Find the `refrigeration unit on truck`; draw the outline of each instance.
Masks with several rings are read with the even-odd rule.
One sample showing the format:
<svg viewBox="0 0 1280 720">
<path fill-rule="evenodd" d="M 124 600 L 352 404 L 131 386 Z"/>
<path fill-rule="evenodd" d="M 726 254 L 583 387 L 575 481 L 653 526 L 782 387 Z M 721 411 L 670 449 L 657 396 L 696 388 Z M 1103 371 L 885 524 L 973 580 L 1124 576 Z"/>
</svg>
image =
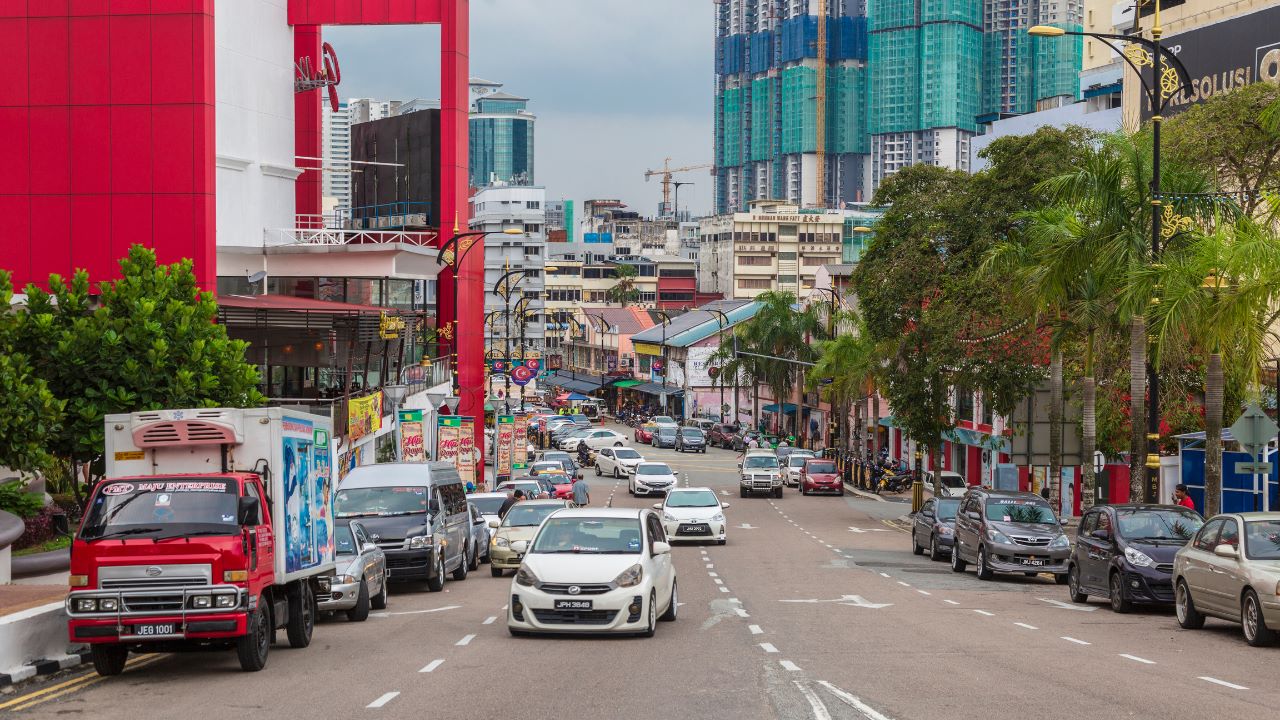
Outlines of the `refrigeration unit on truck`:
<svg viewBox="0 0 1280 720">
<path fill-rule="evenodd" d="M 66 601 L 70 641 L 90 644 L 95 668 L 101 676 L 121 673 L 130 652 L 235 649 L 244 671 L 262 670 L 277 628 L 284 628 L 291 647 L 309 646 L 317 611 L 316 595 L 328 592 L 335 569 L 331 419 L 281 408 L 163 410 L 106 416 L 105 477 L 93 490 L 71 550 L 70 591 Z"/>
</svg>

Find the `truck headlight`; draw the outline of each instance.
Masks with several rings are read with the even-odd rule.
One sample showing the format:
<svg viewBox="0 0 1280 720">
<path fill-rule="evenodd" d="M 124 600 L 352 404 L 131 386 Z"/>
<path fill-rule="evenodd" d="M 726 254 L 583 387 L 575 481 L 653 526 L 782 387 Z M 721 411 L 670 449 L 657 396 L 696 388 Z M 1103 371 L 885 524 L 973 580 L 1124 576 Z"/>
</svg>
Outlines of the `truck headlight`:
<svg viewBox="0 0 1280 720">
<path fill-rule="evenodd" d="M 78 612 L 96 612 L 98 605 L 97 600 L 93 598 L 78 598 L 75 602 L 75 610 Z"/>
<path fill-rule="evenodd" d="M 215 601 L 215 606 L 219 608 L 231 608 L 236 606 L 238 598 L 234 595 L 228 594 L 221 594 L 216 596 Z"/>
<path fill-rule="evenodd" d="M 206 609 L 212 606 L 212 598 L 208 595 L 198 595 L 191 597 L 191 607 L 197 609 Z"/>
<path fill-rule="evenodd" d="M 409 549 L 423 549 L 429 546 L 431 538 L 430 536 L 421 535 L 419 536 L 411 537 L 409 540 Z"/>
<path fill-rule="evenodd" d="M 88 575 L 81 574 L 79 575 L 69 575 L 69 587 L 88 587 Z"/>
<path fill-rule="evenodd" d="M 119 610 L 119 601 L 115 598 L 104 598 L 99 601 L 98 605 L 100 610 L 106 612 L 113 612 Z"/>
</svg>

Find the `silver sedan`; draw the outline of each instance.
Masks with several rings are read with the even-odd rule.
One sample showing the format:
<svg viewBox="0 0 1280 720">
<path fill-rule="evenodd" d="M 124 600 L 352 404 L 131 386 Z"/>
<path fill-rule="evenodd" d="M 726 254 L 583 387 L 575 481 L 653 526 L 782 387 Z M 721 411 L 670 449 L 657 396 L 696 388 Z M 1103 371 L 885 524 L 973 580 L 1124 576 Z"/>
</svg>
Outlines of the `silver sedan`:
<svg viewBox="0 0 1280 720">
<path fill-rule="evenodd" d="M 387 607 L 387 576 L 385 555 L 357 520 L 339 522 L 335 529 L 337 572 L 328 594 L 317 595 L 319 611 L 327 612 L 345 611 L 349 621 L 358 622 L 366 620 L 371 609 L 383 610 Z"/>
</svg>

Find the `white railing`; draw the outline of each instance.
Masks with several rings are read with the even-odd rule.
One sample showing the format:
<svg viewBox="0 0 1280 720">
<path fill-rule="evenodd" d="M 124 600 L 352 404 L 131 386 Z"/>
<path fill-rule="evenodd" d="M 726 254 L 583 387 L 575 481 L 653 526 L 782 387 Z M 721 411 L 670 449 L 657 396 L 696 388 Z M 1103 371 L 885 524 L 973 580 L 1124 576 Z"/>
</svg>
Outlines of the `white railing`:
<svg viewBox="0 0 1280 720">
<path fill-rule="evenodd" d="M 264 230 L 264 245 L 269 246 L 298 245 L 327 246 L 337 246 L 367 244 L 402 244 L 429 247 L 434 247 L 439 234 L 435 231 L 370 230 L 350 230 L 335 228 L 277 228 Z"/>
</svg>

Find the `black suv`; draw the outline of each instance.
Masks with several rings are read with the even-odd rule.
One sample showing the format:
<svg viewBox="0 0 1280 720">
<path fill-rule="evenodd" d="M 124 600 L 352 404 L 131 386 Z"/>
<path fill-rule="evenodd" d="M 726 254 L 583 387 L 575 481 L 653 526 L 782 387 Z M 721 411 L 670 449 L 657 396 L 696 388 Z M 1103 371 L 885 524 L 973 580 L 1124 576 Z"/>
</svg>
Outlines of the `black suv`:
<svg viewBox="0 0 1280 720">
<path fill-rule="evenodd" d="M 1149 604 L 1172 604 L 1174 600 L 1172 577 L 1174 556 L 1200 529 L 1205 521 L 1197 512 L 1183 507 L 1164 505 L 1123 504 L 1095 507 L 1083 516 L 1068 570 L 1068 587 L 1073 602 L 1084 603 L 1090 594 L 1107 597 L 1114 612 L 1127 613 L 1134 603 Z"/>
<path fill-rule="evenodd" d="M 952 555 L 952 570 L 962 573 L 970 562 L 975 563 L 978 579 L 990 580 L 996 572 L 1026 574 L 1053 573 L 1058 584 L 1067 583 L 1067 561 L 1071 551 L 1070 542 L 1049 504 L 1040 496 L 1029 492 L 999 491 L 983 487 L 973 487 L 965 493 L 956 519 L 955 540 Z"/>
</svg>

